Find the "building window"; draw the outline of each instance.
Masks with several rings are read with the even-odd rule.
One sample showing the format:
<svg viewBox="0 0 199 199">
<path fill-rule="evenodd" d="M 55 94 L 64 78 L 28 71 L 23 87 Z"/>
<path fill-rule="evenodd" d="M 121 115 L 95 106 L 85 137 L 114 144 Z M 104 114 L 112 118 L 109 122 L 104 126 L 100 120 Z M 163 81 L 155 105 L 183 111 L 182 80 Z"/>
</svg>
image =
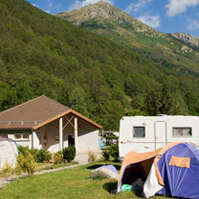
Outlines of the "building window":
<svg viewBox="0 0 199 199">
<path fill-rule="evenodd" d="M 133 127 L 133 137 L 140 138 L 145 137 L 145 127 Z"/>
<path fill-rule="evenodd" d="M 192 137 L 192 128 L 188 127 L 184 128 L 185 127 L 177 127 L 173 128 L 173 137 Z"/>
<path fill-rule="evenodd" d="M 29 139 L 29 134 L 25 133 L 22 134 L 22 139 Z"/>
<path fill-rule="evenodd" d="M 8 138 L 8 134 L 0 134 L 0 137 Z"/>
<path fill-rule="evenodd" d="M 18 133 L 14 134 L 15 139 L 22 140 L 28 140 L 29 138 L 29 134 L 27 133 Z"/>
<path fill-rule="evenodd" d="M 56 143 L 57 142 L 59 142 L 59 136 L 55 136 Z"/>
<path fill-rule="evenodd" d="M 18 133 L 14 135 L 15 139 L 21 139 L 21 134 Z"/>
</svg>

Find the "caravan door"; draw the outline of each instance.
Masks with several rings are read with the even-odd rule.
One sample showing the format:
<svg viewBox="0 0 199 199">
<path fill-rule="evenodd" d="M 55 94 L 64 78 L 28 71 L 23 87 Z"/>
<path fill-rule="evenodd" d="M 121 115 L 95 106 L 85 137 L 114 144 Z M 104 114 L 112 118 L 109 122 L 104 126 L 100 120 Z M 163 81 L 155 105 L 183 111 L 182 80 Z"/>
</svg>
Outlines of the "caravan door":
<svg viewBox="0 0 199 199">
<path fill-rule="evenodd" d="M 155 150 L 159 148 L 164 147 L 166 144 L 167 146 L 167 123 L 164 121 L 156 121 L 154 124 L 154 143 L 155 147 L 154 145 Z"/>
</svg>

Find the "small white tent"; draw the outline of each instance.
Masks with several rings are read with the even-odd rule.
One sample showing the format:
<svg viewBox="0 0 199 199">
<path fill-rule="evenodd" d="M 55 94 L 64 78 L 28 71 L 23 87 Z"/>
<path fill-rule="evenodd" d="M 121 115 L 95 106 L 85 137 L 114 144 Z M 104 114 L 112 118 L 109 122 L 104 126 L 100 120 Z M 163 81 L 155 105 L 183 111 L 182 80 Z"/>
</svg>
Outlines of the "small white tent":
<svg viewBox="0 0 199 199">
<path fill-rule="evenodd" d="M 3 167 L 7 164 L 8 164 L 13 168 L 15 167 L 17 162 L 17 158 L 18 152 L 16 143 L 12 140 L 7 138 L 0 137 L 0 170 L 4 168 Z"/>
</svg>

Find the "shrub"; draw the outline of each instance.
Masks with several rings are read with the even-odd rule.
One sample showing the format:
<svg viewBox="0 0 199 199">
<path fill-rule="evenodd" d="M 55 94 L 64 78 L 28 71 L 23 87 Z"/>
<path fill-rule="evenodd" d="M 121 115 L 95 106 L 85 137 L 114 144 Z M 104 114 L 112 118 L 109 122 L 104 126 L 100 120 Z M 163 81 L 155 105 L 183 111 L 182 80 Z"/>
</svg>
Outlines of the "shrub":
<svg viewBox="0 0 199 199">
<path fill-rule="evenodd" d="M 41 149 L 36 151 L 34 152 L 36 152 L 35 155 L 35 161 L 38 162 L 42 163 L 45 162 L 49 162 L 51 160 L 52 156 L 50 152 L 45 149 Z"/>
<path fill-rule="evenodd" d="M 65 148 L 64 148 L 62 152 L 63 154 L 64 161 L 71 162 L 73 160 L 74 160 L 76 152 L 76 150 L 74 146 L 70 146 Z"/>
<path fill-rule="evenodd" d="M 19 154 L 25 155 L 25 154 L 27 151 L 30 152 L 30 150 L 27 146 L 25 147 L 20 145 L 17 147 Z"/>
<path fill-rule="evenodd" d="M 40 149 L 29 149 L 29 151 L 33 156 L 36 162 L 37 162 L 37 154 L 39 150 Z"/>
<path fill-rule="evenodd" d="M 25 151 L 22 152 L 24 153 L 20 153 L 17 158 L 18 167 L 24 172 L 29 174 L 27 175 L 32 175 L 34 173 L 36 165 L 36 163 L 33 156 L 30 152 L 25 150 Z"/>
<path fill-rule="evenodd" d="M 59 164 L 63 162 L 64 162 L 63 153 L 60 151 L 54 154 L 54 164 Z"/>
<path fill-rule="evenodd" d="M 104 149 L 102 152 L 102 157 L 103 155 L 104 160 L 108 161 L 110 157 L 110 151 L 108 149 Z"/>
<path fill-rule="evenodd" d="M 115 162 L 119 161 L 119 151 L 118 144 L 112 144 L 110 147 L 110 154 L 113 158 Z"/>
<path fill-rule="evenodd" d="M 34 158 L 35 161 L 41 163 L 45 162 L 49 162 L 51 160 L 52 156 L 50 152 L 45 149 L 30 149 L 27 147 L 22 146 L 18 146 L 18 150 L 20 154 L 25 155 L 26 152 L 32 153 L 31 154 Z"/>
<path fill-rule="evenodd" d="M 11 173 L 13 169 L 12 168 L 8 162 L 7 160 L 3 166 L 3 167 L 1 171 L 3 173 Z"/>
<path fill-rule="evenodd" d="M 97 157 L 96 158 L 96 154 L 91 151 L 89 151 L 88 154 L 89 158 L 88 156 L 88 162 L 95 162 Z"/>
</svg>

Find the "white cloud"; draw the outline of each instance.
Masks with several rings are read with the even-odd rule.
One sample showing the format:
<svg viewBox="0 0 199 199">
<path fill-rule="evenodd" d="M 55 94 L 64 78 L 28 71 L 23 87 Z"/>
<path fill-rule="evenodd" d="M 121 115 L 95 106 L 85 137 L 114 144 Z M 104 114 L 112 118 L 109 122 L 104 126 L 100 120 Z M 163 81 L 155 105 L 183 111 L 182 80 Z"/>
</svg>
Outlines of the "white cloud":
<svg viewBox="0 0 199 199">
<path fill-rule="evenodd" d="M 82 2 L 82 6 L 86 6 L 89 5 L 94 4 L 100 1 L 101 0 L 86 0 Z M 113 1 L 111 0 L 102 0 L 111 4 L 113 4 Z"/>
<path fill-rule="evenodd" d="M 70 11 L 76 9 L 80 9 L 82 7 L 94 4 L 100 1 L 101 0 L 85 0 L 81 2 L 80 0 L 75 0 L 73 4 L 69 7 L 68 11 Z M 114 1 L 112 0 L 102 0 L 104 1 L 111 4 L 114 4 Z"/>
<path fill-rule="evenodd" d="M 189 24 L 190 23 L 188 27 L 186 27 L 190 30 L 198 30 L 199 28 L 199 20 L 192 19 L 188 19 Z"/>
<path fill-rule="evenodd" d="M 137 19 L 141 21 L 145 24 L 154 28 L 156 28 L 160 26 L 160 21 L 159 16 L 154 16 L 147 14 L 148 15 L 138 17 Z"/>
<path fill-rule="evenodd" d="M 82 6 L 82 2 L 78 1 L 80 0 L 75 0 L 75 2 L 71 5 L 69 6 L 68 11 L 75 10 L 76 9 L 80 9 Z"/>
<path fill-rule="evenodd" d="M 49 14 L 50 14 L 50 10 L 44 10 L 44 12 L 48 13 Z"/>
<path fill-rule="evenodd" d="M 136 12 L 141 8 L 143 7 L 148 3 L 152 1 L 153 0 L 138 0 L 137 3 L 130 3 L 126 9 L 125 8 L 125 12 L 129 13 L 133 11 Z"/>
<path fill-rule="evenodd" d="M 45 8 L 43 10 L 48 13 L 52 13 L 50 14 L 55 13 L 56 13 L 60 11 L 63 7 L 64 6 L 60 3 L 57 3 L 56 1 L 56 3 L 52 0 L 44 0 L 46 1 L 45 6 Z"/>
<path fill-rule="evenodd" d="M 172 17 L 182 13 L 186 12 L 186 11 L 188 7 L 192 7 L 197 5 L 199 4 L 199 0 L 169 0 L 168 4 L 166 6 L 168 16 Z"/>
</svg>

